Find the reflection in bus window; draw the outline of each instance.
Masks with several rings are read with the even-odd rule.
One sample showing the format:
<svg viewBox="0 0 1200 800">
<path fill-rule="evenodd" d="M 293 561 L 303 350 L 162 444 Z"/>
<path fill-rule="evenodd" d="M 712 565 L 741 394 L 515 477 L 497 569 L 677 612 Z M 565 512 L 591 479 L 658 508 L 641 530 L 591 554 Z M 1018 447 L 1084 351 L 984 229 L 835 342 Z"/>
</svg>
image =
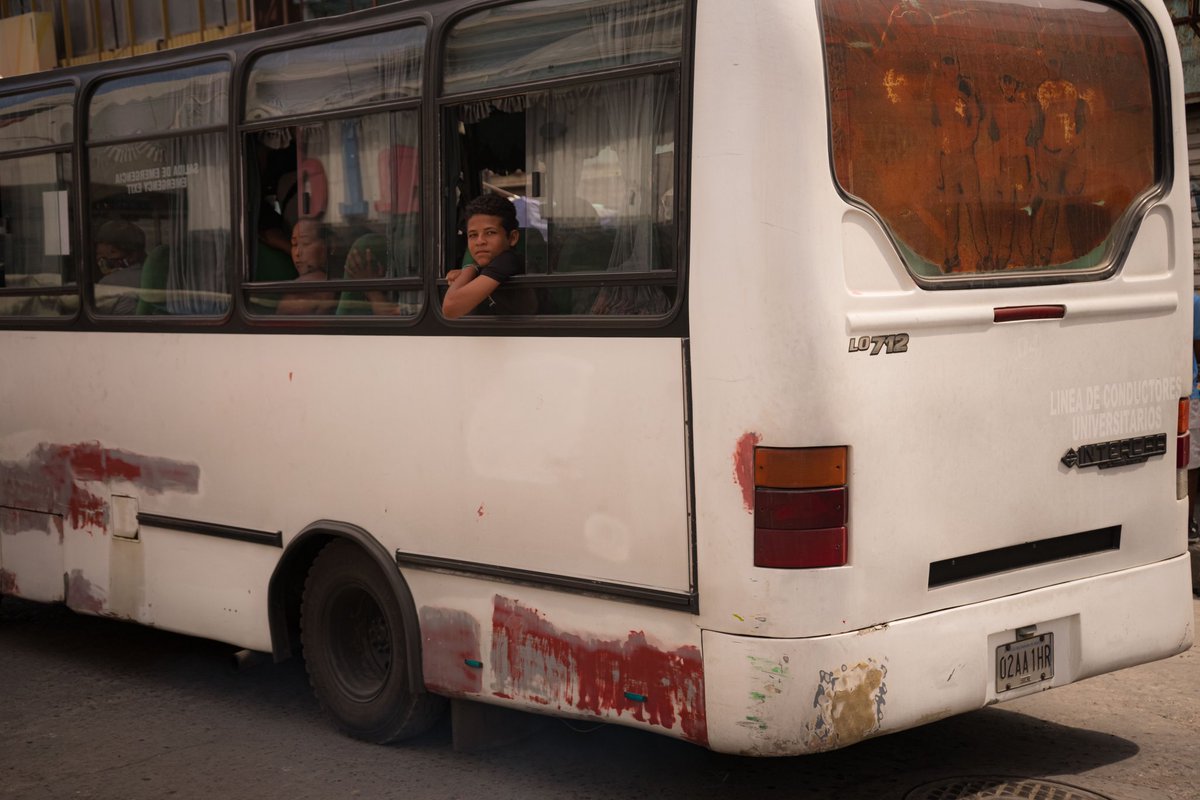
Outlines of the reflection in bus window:
<svg viewBox="0 0 1200 800">
<path fill-rule="evenodd" d="M 227 66 L 208 64 L 190 68 L 120 79 L 101 85 L 89 110 L 90 213 L 93 221 L 92 241 L 106 222 L 134 223 L 145 233 L 147 258 L 142 268 L 140 286 L 125 288 L 127 296 L 136 296 L 136 315 L 222 315 L 228 310 L 230 299 L 226 276 L 231 257 L 229 171 L 229 156 L 226 137 L 220 132 L 186 132 L 213 128 L 226 122 L 228 81 Z M 131 141 L 125 138 L 136 120 L 134 129 L 165 134 Z M 98 305 L 97 313 L 120 313 L 128 303 Z M 105 296 L 97 289 L 97 301 Z"/>
<path fill-rule="evenodd" d="M 6 290 L 0 300 L 0 316 L 71 316 L 77 311 L 76 276 L 71 254 L 72 180 L 72 158 L 65 148 L 72 143 L 73 127 L 71 120 L 74 90 L 59 87 L 0 97 L 0 289 Z M 21 153 L 36 148 L 42 152 L 30 155 Z M 57 148 L 58 152 L 46 152 L 46 148 Z"/>
<path fill-rule="evenodd" d="M 315 113 L 356 107 L 364 104 L 400 101 L 419 97 L 425 29 L 418 27 L 409 27 L 270 53 L 255 59 L 248 81 L 246 108 L 246 121 L 255 121 L 307 113 Z"/>
<path fill-rule="evenodd" d="M 20 94 L 0 99 L 0 118 L 4 119 L 0 129 L 0 153 L 71 143 L 73 136 L 72 116 L 74 93 L 71 89 L 56 88 L 47 90 Z"/>
<path fill-rule="evenodd" d="M 1116 8 L 1082 0 L 1068 0 L 1054 7 L 936 0 L 919 4 L 904 0 L 823 0 L 835 173 L 843 189 L 872 208 L 891 231 L 909 268 L 921 278 L 963 274 L 1098 270 L 1112 265 L 1126 221 L 1156 185 L 1153 93 L 1145 44 L 1129 19 Z"/>
<path fill-rule="evenodd" d="M 451 268 L 470 262 L 463 237 L 462 205 L 470 198 L 489 191 L 509 198 L 516 205 L 522 232 L 516 251 L 524 258 L 527 276 L 540 277 L 538 313 L 557 315 L 663 315 L 674 303 L 676 223 L 670 211 L 673 196 L 679 77 L 672 69 L 656 73 L 468 102 L 448 108 L 445 131 L 454 145 L 448 156 L 449 179 L 459 190 L 447 218 L 457 222 L 447 260 Z M 594 2 L 587 8 L 555 9 L 539 2 L 501 7 L 464 18 L 449 38 L 446 90 L 473 89 L 563 73 L 553 56 L 569 47 L 587 47 L 580 57 L 567 63 L 566 72 L 595 70 L 673 56 L 679 48 L 681 4 L 673 2 L 644 3 L 633 15 L 626 4 Z M 504 64 L 483 45 L 506 24 Z M 536 26 L 517 27 L 534 10 L 543 13 Z M 517 291 L 519 282 L 499 291 Z"/>
<path fill-rule="evenodd" d="M 71 172 L 69 155 L 52 153 L 0 160 L 0 238 L 0 288 L 26 290 L 22 294 L 0 297 L 0 316 L 65 316 L 73 314 L 77 308 L 76 296 L 58 293 L 40 294 L 39 289 L 70 286 L 75 283 L 74 269 L 70 254 L 70 212 Z"/>
<path fill-rule="evenodd" d="M 557 0 L 537 0 L 506 5 L 472 14 L 457 23 L 447 39 L 444 90 L 449 93 L 491 89 L 531 81 L 680 58 L 683 38 L 683 3 L 678 0 L 655 0 L 635 4 L 624 0 L 585 0 L 568 4 Z"/>
</svg>

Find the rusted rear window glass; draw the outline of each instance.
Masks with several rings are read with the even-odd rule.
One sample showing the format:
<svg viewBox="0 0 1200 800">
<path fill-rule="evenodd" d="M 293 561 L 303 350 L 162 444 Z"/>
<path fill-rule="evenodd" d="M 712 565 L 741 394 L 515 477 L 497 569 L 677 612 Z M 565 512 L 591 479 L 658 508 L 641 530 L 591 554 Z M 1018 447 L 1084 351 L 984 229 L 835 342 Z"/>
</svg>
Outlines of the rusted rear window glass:
<svg viewBox="0 0 1200 800">
<path fill-rule="evenodd" d="M 829 83 L 834 175 L 844 191 L 871 208 L 888 228 L 912 274 L 928 281 L 1086 274 L 1107 275 L 1141 200 L 1158 189 L 1153 81 L 1145 43 L 1129 17 L 1111 6 L 1075 0 L 1055 0 L 1034 4 L 962 0 L 821 0 Z"/>
</svg>

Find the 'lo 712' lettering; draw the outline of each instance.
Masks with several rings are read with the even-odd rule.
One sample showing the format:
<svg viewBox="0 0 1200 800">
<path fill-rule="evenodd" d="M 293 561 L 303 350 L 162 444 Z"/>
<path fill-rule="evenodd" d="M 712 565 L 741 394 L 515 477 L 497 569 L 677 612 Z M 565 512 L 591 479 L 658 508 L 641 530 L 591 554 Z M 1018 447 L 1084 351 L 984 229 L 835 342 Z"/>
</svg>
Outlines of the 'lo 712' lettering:
<svg viewBox="0 0 1200 800">
<path fill-rule="evenodd" d="M 907 352 L 909 340 L 909 335 L 905 332 L 885 335 L 853 337 L 849 339 L 849 352 L 868 352 L 872 357 L 881 353 L 890 354 Z"/>
</svg>

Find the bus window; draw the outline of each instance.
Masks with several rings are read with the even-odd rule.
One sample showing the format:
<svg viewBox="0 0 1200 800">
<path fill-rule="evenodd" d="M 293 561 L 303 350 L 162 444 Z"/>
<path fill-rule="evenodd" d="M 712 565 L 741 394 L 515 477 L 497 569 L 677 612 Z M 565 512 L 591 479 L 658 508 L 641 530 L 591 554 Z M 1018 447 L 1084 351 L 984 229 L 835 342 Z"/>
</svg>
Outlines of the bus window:
<svg viewBox="0 0 1200 800">
<path fill-rule="evenodd" d="M 516 250 L 523 256 L 526 274 L 497 291 L 494 304 L 480 306 L 474 315 L 524 312 L 518 288 L 536 287 L 536 312 L 545 315 L 666 315 L 676 300 L 676 222 L 670 210 L 674 195 L 679 86 L 675 64 L 645 74 L 520 93 L 510 89 L 493 98 L 450 105 L 445 112 L 448 182 L 457 188 L 447 212 L 447 270 L 470 262 L 463 233 L 462 207 L 473 197 L 490 191 L 514 202 L 522 231 Z M 679 58 L 682 6 L 677 2 L 648 3 L 643 14 L 621 17 L 622 4 L 595 2 L 563 9 L 541 1 L 490 9 L 461 19 L 449 36 L 444 86 L 447 92 L 511 86 L 521 81 Z M 495 37 L 507 43 L 501 56 L 485 42 Z"/>
<path fill-rule="evenodd" d="M 557 0 L 536 0 L 483 10 L 460 19 L 447 37 L 443 90 L 448 93 L 488 90 L 526 82 L 679 59 L 683 44 L 683 2 L 679 0 L 652 0 L 638 4 L 635 11 L 626 0 L 587 0 L 565 4 Z"/>
<path fill-rule="evenodd" d="M 870 207 L 888 228 L 909 270 L 921 282 L 961 281 L 962 276 L 1006 278 L 1047 274 L 1100 277 L 1112 273 L 1133 217 L 1161 182 L 1156 166 L 1154 93 L 1145 42 L 1129 18 L 1115 7 L 1082 0 L 1066 0 L 1052 8 L 1013 4 L 963 4 L 946 0 L 895 4 L 854 0 L 823 0 L 835 175 L 844 192 Z"/>
<path fill-rule="evenodd" d="M 89 184 L 90 240 L 93 248 L 95 312 L 102 315 L 223 315 L 229 307 L 227 266 L 231 255 L 228 145 L 222 128 L 227 118 L 228 66 L 220 62 L 103 82 L 89 105 Z M 113 230 L 112 223 L 124 223 L 125 231 L 140 230 L 145 237 L 145 256 L 139 267 L 122 257 L 114 271 L 103 253 L 102 231 Z"/>
<path fill-rule="evenodd" d="M 408 27 L 266 54 L 255 61 L 249 72 L 244 147 L 250 161 L 248 194 L 257 210 L 249 259 L 248 308 L 255 314 L 293 313 L 344 316 L 414 317 L 420 308 L 419 113 L 412 103 L 419 98 L 421 57 L 425 35 L 424 27 Z M 281 253 L 277 244 L 306 219 L 330 234 L 324 265 L 296 259 L 296 252 Z M 353 281 L 362 287 L 342 284 L 327 304 L 328 281 Z M 305 121 L 303 116 L 343 110 L 339 118 Z M 372 104 L 372 114 L 354 113 L 355 107 Z M 396 104 L 391 110 L 377 111 L 380 103 Z M 306 293 L 314 296 L 310 303 L 300 300 Z"/>
<path fill-rule="evenodd" d="M 71 254 L 71 213 L 72 179 L 70 154 L 65 151 L 22 155 L 25 150 L 72 143 L 71 108 L 74 92 L 61 88 L 0 98 L 0 288 L 0 316 L 70 317 L 77 309 L 76 281 Z"/>
</svg>

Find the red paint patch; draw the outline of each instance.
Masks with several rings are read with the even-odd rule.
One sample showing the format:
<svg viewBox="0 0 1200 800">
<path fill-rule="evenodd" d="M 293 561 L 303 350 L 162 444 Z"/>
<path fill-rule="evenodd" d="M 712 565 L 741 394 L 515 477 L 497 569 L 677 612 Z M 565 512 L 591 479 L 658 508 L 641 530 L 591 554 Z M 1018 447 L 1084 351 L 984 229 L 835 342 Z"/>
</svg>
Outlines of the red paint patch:
<svg viewBox="0 0 1200 800">
<path fill-rule="evenodd" d="M 761 441 L 761 436 L 753 432 L 748 432 L 739 437 L 733 456 L 735 483 L 741 488 L 744 507 L 748 512 L 753 513 L 754 509 L 754 474 L 755 466 L 754 449 Z"/>
<path fill-rule="evenodd" d="M 650 644 L 642 631 L 631 631 L 624 642 L 583 638 L 576 634 L 561 632 L 534 609 L 522 607 L 516 601 L 497 595 L 494 601 L 492 659 L 495 676 L 493 694 L 499 697 L 515 696 L 534 703 L 559 707 L 566 706 L 600 716 L 630 714 L 634 719 L 671 730 L 678 724 L 685 738 L 697 743 L 707 744 L 703 683 L 703 665 L 700 649 L 689 645 L 667 652 Z M 644 696 L 644 702 L 630 697 L 626 693 Z"/>
<path fill-rule="evenodd" d="M 0 462 L 0 505 L 67 517 L 73 528 L 106 530 L 108 520 L 108 493 L 94 494 L 90 484 L 120 481 L 129 483 L 152 495 L 168 491 L 198 492 L 199 466 L 103 447 L 97 441 L 72 445 L 40 444 L 24 462 Z"/>
<path fill-rule="evenodd" d="M 106 600 L 101 590 L 84 577 L 81 570 L 72 570 L 67 577 L 66 603 L 69 608 L 78 611 L 98 614 L 102 612 L 106 604 Z"/>
<path fill-rule="evenodd" d="M 480 626 L 477 620 L 464 612 L 450 609 L 422 607 L 419 613 L 422 638 L 422 664 L 425 686 L 433 691 L 445 694 L 480 694 L 482 690 L 482 669 L 466 664 L 468 660 L 480 662 Z"/>
</svg>

